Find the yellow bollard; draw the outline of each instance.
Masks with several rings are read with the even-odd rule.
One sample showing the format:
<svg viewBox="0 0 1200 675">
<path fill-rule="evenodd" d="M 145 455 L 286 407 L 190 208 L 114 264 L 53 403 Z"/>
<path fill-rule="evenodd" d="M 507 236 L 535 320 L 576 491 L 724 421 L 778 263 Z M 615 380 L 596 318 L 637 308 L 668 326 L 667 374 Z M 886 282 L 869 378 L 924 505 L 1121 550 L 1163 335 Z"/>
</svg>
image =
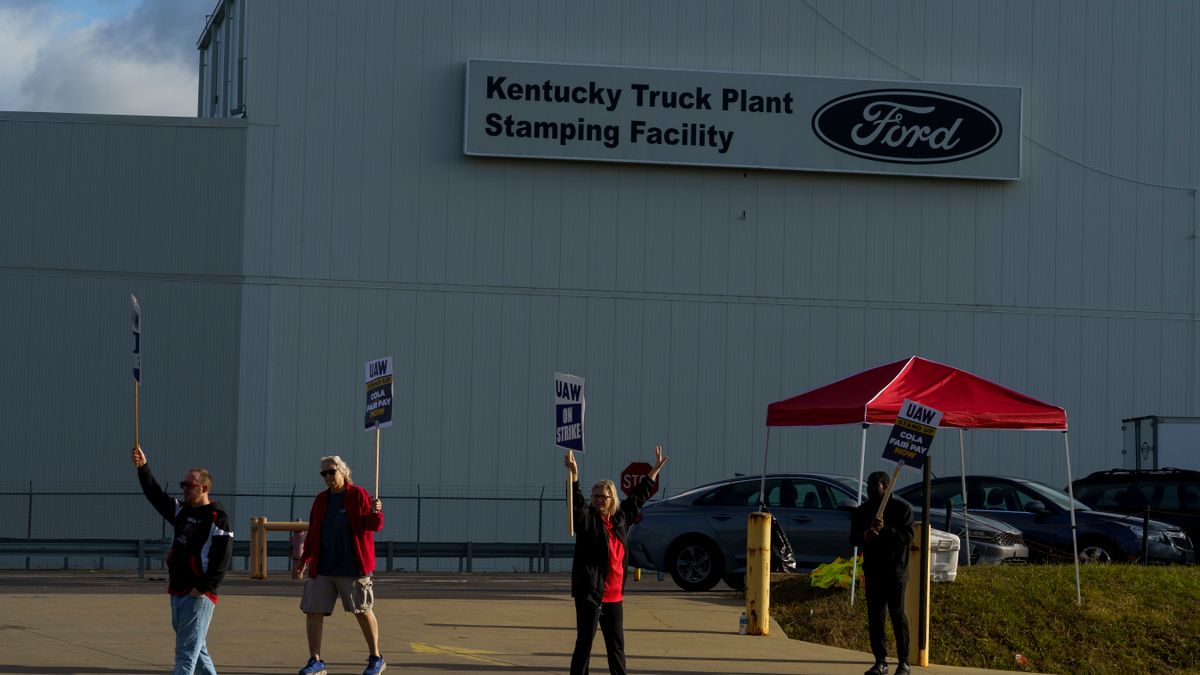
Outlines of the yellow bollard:
<svg viewBox="0 0 1200 675">
<path fill-rule="evenodd" d="M 642 572 L 641 568 L 635 568 L 634 573 L 634 581 L 641 582 Z"/>
<path fill-rule="evenodd" d="M 771 514 L 762 512 L 749 513 L 747 529 L 746 605 L 745 610 L 748 622 L 747 633 L 751 635 L 761 635 L 765 636 L 769 634 L 770 539 Z"/>
</svg>

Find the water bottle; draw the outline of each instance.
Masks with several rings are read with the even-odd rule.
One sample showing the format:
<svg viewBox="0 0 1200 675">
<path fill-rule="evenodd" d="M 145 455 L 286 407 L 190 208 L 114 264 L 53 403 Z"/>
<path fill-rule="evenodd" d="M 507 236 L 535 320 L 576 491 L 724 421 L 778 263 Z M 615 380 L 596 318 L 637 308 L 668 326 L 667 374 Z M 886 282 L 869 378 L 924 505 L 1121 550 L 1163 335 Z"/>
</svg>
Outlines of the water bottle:
<svg viewBox="0 0 1200 675">
<path fill-rule="evenodd" d="M 742 612 L 739 619 L 739 635 L 746 635 L 748 631 L 748 622 L 747 617 L 745 612 Z"/>
</svg>

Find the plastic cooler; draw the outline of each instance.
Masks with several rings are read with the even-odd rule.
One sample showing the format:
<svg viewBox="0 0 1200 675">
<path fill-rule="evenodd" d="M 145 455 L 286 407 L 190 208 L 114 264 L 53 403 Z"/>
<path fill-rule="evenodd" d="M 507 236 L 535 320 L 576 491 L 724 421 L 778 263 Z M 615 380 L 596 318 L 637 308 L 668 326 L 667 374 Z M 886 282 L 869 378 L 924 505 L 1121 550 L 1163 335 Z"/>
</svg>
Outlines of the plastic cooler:
<svg viewBox="0 0 1200 675">
<path fill-rule="evenodd" d="M 956 579 L 960 547 L 960 538 L 955 534 L 931 528 L 930 545 L 931 554 L 930 561 L 930 579 L 934 582 L 952 582 Z M 919 550 L 920 529 L 916 529 L 917 545 Z"/>
</svg>

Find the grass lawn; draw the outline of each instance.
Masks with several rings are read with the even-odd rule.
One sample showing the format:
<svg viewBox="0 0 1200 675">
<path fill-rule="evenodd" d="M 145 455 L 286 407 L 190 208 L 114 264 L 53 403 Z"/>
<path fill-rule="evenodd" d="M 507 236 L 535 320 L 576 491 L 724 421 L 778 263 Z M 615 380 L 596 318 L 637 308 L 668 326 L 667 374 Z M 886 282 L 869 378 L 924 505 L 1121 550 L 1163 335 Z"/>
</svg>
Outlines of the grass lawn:
<svg viewBox="0 0 1200 675">
<path fill-rule="evenodd" d="M 931 585 L 930 662 L 937 664 L 1047 673 L 1171 673 L 1200 671 L 1200 567 L 1113 565 L 1086 565 L 1081 568 L 1083 604 L 1077 607 L 1073 565 L 1043 565 L 959 568 L 955 582 Z M 854 607 L 849 606 L 849 590 L 813 588 L 807 574 L 783 576 L 772 585 L 771 614 L 791 638 L 869 652 L 865 603 L 860 591 Z M 894 640 L 888 627 L 889 654 L 894 656 Z M 1016 653 L 1029 659 L 1024 667 L 1017 665 Z"/>
</svg>

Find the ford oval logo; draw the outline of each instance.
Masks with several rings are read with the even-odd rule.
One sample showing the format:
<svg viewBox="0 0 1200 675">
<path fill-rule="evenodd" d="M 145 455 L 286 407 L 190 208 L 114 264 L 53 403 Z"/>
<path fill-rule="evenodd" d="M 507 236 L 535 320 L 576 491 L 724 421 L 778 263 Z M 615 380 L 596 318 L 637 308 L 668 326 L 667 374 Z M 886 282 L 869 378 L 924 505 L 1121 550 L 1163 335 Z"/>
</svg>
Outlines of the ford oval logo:
<svg viewBox="0 0 1200 675">
<path fill-rule="evenodd" d="M 982 153 L 997 143 L 1002 136 L 1002 126 L 998 117 L 989 110 L 965 98 L 929 91 L 893 89 L 866 91 L 844 96 L 826 103 L 812 116 L 812 130 L 826 144 L 844 153 L 873 160 L 896 163 L 930 164 L 957 161 Z"/>
</svg>

